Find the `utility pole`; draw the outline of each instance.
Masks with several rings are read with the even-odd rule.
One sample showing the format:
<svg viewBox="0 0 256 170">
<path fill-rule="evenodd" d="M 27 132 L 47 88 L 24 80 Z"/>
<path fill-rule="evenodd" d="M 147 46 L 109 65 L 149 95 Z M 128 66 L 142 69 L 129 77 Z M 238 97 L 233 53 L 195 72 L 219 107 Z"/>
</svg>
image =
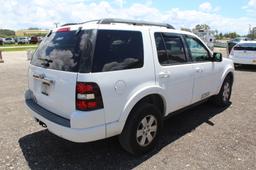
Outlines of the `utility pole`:
<svg viewBox="0 0 256 170">
<path fill-rule="evenodd" d="M 56 28 L 58 27 L 59 23 L 57 22 L 54 23 L 54 24 Z"/>
</svg>

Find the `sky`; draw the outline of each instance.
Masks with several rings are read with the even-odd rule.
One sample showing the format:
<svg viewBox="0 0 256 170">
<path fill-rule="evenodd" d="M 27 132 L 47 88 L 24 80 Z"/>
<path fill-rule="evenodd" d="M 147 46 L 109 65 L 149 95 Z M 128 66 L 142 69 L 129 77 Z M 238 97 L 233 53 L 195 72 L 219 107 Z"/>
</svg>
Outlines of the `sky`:
<svg viewBox="0 0 256 170">
<path fill-rule="evenodd" d="M 0 0 L 0 28 L 19 30 L 31 27 L 37 27 L 45 29 L 50 29 L 54 27 L 56 22 L 61 24 L 73 22 L 81 22 L 89 20 L 109 17 L 114 18 L 134 19 L 158 22 L 163 22 L 171 24 L 178 29 L 182 27 L 192 28 L 197 24 L 207 24 L 212 28 L 224 33 L 231 32 L 236 32 L 242 35 L 248 34 L 249 26 L 256 27 L 256 0 L 225 0 L 171 0 L 143 0 L 139 1 L 131 0 L 113 0 L 109 1 L 99 0 L 21 0 Z"/>
</svg>

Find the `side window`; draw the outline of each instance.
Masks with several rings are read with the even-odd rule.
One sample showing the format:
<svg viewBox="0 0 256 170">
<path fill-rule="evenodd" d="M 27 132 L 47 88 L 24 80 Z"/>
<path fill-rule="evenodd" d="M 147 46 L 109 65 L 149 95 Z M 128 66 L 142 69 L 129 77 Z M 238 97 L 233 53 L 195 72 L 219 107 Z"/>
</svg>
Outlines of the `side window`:
<svg viewBox="0 0 256 170">
<path fill-rule="evenodd" d="M 187 61 L 183 44 L 181 37 L 177 36 L 167 36 L 163 35 L 160 33 L 155 33 L 155 39 L 157 48 L 159 63 L 162 65 L 168 65 L 177 64 L 186 63 Z"/>
<path fill-rule="evenodd" d="M 155 41 L 157 50 L 159 63 L 162 65 L 167 65 L 169 64 L 169 60 L 165 46 L 164 41 L 162 37 L 161 33 L 155 33 Z"/>
<path fill-rule="evenodd" d="M 127 31 L 107 30 L 99 30 L 97 34 L 96 46 L 95 47 L 93 63 L 92 71 L 95 72 L 113 71 L 118 70 L 130 69 L 139 68 L 143 67 L 143 59 L 144 57 L 142 36 L 141 32 L 135 31 Z"/>
<path fill-rule="evenodd" d="M 170 64 L 183 63 L 187 62 L 185 54 L 185 52 L 183 44 L 181 37 L 171 36 L 162 36 L 164 37 L 165 47 L 166 45 L 167 55 L 168 55 Z"/>
<path fill-rule="evenodd" d="M 191 53 L 192 60 L 196 62 L 199 61 L 199 62 L 202 61 L 210 61 L 210 56 L 208 51 L 204 46 L 198 39 L 191 37 L 185 37 L 186 42 Z"/>
</svg>

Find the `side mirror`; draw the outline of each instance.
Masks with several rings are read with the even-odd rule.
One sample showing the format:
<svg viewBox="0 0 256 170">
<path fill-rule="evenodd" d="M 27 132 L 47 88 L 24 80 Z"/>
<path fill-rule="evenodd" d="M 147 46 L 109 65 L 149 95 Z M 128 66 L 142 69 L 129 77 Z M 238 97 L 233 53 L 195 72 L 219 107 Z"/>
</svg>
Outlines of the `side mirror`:
<svg viewBox="0 0 256 170">
<path fill-rule="evenodd" d="M 222 60 L 222 53 L 214 53 L 213 56 L 212 61 L 215 62 L 221 62 Z"/>
<path fill-rule="evenodd" d="M 28 50 L 27 53 L 27 60 L 31 60 L 34 53 L 34 50 Z"/>
</svg>

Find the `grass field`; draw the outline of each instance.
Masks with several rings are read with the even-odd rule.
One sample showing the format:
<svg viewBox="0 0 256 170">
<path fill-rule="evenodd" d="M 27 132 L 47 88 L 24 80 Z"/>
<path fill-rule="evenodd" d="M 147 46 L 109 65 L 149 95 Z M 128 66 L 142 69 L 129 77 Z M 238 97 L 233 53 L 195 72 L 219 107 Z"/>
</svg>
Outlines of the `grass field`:
<svg viewBox="0 0 256 170">
<path fill-rule="evenodd" d="M 38 45 L 30 44 L 5 44 L 7 45 L 0 46 L 0 51 L 6 52 L 17 51 L 21 51 L 32 50 L 36 49 Z"/>
</svg>

